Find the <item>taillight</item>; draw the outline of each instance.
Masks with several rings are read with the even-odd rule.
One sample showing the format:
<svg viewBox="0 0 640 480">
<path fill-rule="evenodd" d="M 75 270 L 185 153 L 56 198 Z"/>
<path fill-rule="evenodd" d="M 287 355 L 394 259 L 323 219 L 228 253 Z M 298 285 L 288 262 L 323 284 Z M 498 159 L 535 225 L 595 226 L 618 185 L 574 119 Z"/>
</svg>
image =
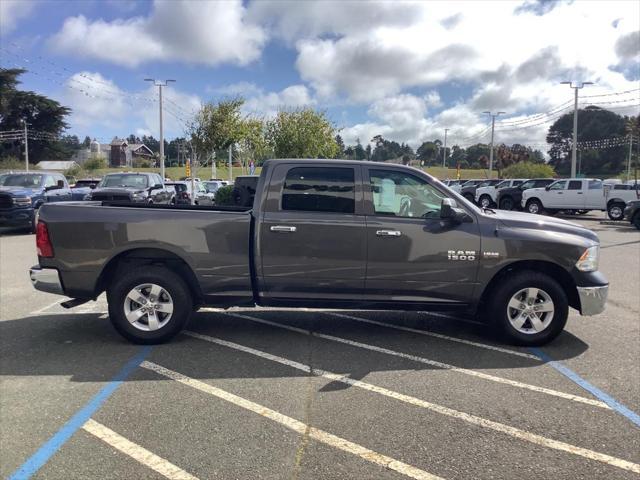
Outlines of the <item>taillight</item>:
<svg viewBox="0 0 640 480">
<path fill-rule="evenodd" d="M 39 221 L 36 228 L 36 240 L 37 254 L 41 257 L 50 258 L 54 256 L 53 251 L 53 247 L 50 240 L 48 228 L 45 222 Z"/>
</svg>

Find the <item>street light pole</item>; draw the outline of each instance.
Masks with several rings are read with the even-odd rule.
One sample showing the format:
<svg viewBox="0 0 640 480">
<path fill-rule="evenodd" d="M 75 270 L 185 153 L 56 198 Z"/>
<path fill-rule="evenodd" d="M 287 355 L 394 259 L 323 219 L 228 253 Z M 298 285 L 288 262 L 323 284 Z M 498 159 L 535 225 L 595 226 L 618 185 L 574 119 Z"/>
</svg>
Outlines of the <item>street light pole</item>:
<svg viewBox="0 0 640 480">
<path fill-rule="evenodd" d="M 165 175 L 164 152 L 163 124 L 163 114 L 162 91 L 162 87 L 165 86 L 170 82 L 175 82 L 175 80 L 169 79 L 164 81 L 147 78 L 146 77 L 145 81 L 153 82 L 155 86 L 158 86 L 159 90 L 159 124 L 160 136 L 159 140 L 160 144 L 160 166 L 161 176 L 164 183 Z"/>
<path fill-rule="evenodd" d="M 28 124 L 25 118 L 24 120 L 23 118 L 24 130 L 25 153 L 25 164 L 26 170 L 28 173 L 29 169 L 29 162 L 28 141 Z"/>
<path fill-rule="evenodd" d="M 496 112 L 495 114 L 485 110 L 484 114 L 489 114 L 492 120 L 491 131 L 490 155 L 489 162 L 489 178 L 491 178 L 492 174 L 493 163 L 494 151 L 494 141 L 495 119 L 496 117 L 502 114 L 506 113 L 502 111 Z"/>
<path fill-rule="evenodd" d="M 446 164 L 447 152 L 446 147 L 447 149 L 447 133 L 449 129 L 445 127 L 444 146 L 443 165 L 443 168 L 446 168 Z"/>
<path fill-rule="evenodd" d="M 574 84 L 569 81 L 561 82 L 563 84 L 569 85 L 569 87 L 574 89 L 574 107 L 573 130 L 572 152 L 571 169 L 571 176 L 572 178 L 576 176 L 577 152 L 577 132 L 578 110 L 578 90 L 582 88 L 586 85 L 590 85 L 594 82 L 583 82 Z"/>
</svg>

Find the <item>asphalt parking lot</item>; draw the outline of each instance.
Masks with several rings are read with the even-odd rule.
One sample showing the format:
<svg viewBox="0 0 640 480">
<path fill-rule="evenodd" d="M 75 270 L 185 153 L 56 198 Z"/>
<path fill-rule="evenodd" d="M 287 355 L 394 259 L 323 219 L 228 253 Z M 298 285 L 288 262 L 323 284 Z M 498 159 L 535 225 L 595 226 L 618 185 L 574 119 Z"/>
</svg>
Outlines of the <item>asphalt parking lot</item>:
<svg viewBox="0 0 640 480">
<path fill-rule="evenodd" d="M 58 304 L 61 298 L 32 290 L 26 269 L 37 262 L 33 236 L 11 231 L 0 232 L 0 475 L 4 478 L 100 479 L 199 478 L 323 479 L 440 478 L 500 479 L 557 478 L 639 478 L 640 466 L 640 233 L 626 224 L 601 224 L 602 213 L 576 219 L 598 233 L 601 241 L 601 268 L 611 283 L 607 312 L 597 317 L 581 317 L 572 311 L 565 332 L 553 343 L 537 351 L 502 345 L 482 326 L 447 316 L 423 313 L 238 310 L 223 312 L 210 309 L 196 314 L 187 331 L 170 344 L 144 348 L 127 343 L 110 327 L 104 299 L 65 312 Z"/>
</svg>

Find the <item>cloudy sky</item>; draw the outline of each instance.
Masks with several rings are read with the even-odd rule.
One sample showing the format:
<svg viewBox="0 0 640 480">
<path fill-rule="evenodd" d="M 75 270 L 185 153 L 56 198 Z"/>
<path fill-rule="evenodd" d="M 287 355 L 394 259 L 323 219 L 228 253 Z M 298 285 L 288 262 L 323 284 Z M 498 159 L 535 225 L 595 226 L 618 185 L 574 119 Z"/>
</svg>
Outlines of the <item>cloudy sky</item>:
<svg viewBox="0 0 640 480">
<path fill-rule="evenodd" d="M 184 133 L 184 123 L 202 102 L 241 94 L 247 99 L 246 111 L 268 117 L 281 108 L 312 106 L 326 111 L 348 144 L 359 138 L 364 144 L 377 134 L 415 147 L 425 140 L 443 138 L 445 128 L 449 128 L 449 143 L 468 144 L 489 139 L 487 110 L 507 112 L 496 123 L 496 141 L 541 144 L 552 120 L 572 108 L 573 91 L 560 81 L 593 81 L 596 85 L 583 88 L 584 104 L 596 104 L 623 113 L 637 113 L 640 102 L 640 2 L 632 0 L 548 1 L 369 1 L 169 1 L 89 0 L 77 1 L 1 0 L 0 5 L 0 64 L 4 67 L 23 67 L 30 71 L 23 76 L 23 87 L 48 95 L 73 108 L 70 133 L 109 141 L 115 135 L 150 134 L 158 137 L 157 90 L 142 80 L 147 77 L 178 80 L 165 91 L 165 135 L 170 138 Z"/>
</svg>

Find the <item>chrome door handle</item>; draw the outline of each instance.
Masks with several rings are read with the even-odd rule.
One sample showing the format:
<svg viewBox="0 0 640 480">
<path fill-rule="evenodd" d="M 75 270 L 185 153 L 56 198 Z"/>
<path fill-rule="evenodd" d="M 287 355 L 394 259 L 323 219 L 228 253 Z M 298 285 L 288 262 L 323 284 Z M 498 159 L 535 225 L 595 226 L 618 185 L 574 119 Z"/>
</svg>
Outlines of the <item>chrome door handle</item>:
<svg viewBox="0 0 640 480">
<path fill-rule="evenodd" d="M 269 231 L 280 233 L 292 233 L 296 232 L 297 228 L 294 226 L 271 226 Z"/>
<path fill-rule="evenodd" d="M 377 230 L 376 233 L 377 236 L 390 237 L 397 237 L 401 236 L 401 232 L 397 230 Z"/>
<path fill-rule="evenodd" d="M 584 193 L 582 192 L 577 192 L 577 194 L 581 195 L 582 194 Z"/>
</svg>

